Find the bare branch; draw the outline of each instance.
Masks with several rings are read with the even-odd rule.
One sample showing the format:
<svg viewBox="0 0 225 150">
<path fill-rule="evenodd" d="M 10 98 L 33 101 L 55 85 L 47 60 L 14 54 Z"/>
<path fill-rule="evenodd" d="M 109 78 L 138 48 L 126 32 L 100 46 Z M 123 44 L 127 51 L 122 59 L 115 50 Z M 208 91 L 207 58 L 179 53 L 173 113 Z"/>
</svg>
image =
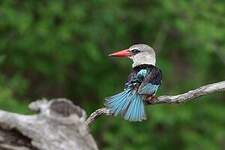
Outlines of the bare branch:
<svg viewBox="0 0 225 150">
<path fill-rule="evenodd" d="M 98 109 L 93 112 L 88 118 L 86 121 L 87 126 L 88 125 L 94 121 L 99 117 L 102 115 L 112 116 L 111 115 L 113 114 L 111 113 L 110 113 L 108 109 L 104 107 L 99 109 Z"/>
<path fill-rule="evenodd" d="M 194 99 L 201 96 L 207 95 L 212 93 L 217 92 L 225 91 L 225 81 L 215 83 L 206 85 L 193 90 L 191 90 L 185 93 L 173 96 L 160 96 L 149 104 L 149 105 L 160 104 L 173 104 L 182 103 L 193 100 Z M 96 119 L 102 115 L 112 115 L 107 108 L 101 108 L 95 111 L 90 115 L 86 121 L 86 122 L 88 125 L 95 121 Z"/>
</svg>

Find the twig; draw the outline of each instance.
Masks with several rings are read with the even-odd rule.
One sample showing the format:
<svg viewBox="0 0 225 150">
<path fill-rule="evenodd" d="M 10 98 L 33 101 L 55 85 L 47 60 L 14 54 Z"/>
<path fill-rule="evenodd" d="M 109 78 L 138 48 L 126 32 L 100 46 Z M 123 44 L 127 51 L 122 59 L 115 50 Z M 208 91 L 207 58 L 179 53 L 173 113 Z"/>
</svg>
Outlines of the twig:
<svg viewBox="0 0 225 150">
<path fill-rule="evenodd" d="M 111 113 L 110 112 L 107 108 L 103 107 L 103 108 L 98 109 L 93 112 L 88 118 L 86 121 L 87 126 L 88 125 L 94 121 L 99 117 L 102 115 L 112 116 L 111 115 L 113 114 Z"/>
<path fill-rule="evenodd" d="M 225 91 L 225 81 L 215 83 L 206 85 L 193 90 L 189 91 L 185 93 L 173 96 L 160 96 L 151 103 L 148 105 L 161 104 L 173 104 L 182 103 L 193 100 L 194 99 L 201 96 L 211 94 L 211 93 Z M 107 108 L 101 108 L 99 109 L 98 109 L 91 114 L 86 121 L 87 126 L 88 125 L 95 121 L 96 119 L 102 115 L 112 115 Z"/>
</svg>

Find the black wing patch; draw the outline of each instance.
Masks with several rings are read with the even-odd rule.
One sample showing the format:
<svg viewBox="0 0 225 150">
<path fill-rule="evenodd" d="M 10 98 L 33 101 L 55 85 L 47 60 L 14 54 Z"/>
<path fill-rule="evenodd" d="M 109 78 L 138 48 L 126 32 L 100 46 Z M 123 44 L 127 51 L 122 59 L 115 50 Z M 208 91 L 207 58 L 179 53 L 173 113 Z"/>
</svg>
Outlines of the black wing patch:
<svg viewBox="0 0 225 150">
<path fill-rule="evenodd" d="M 141 94 L 154 95 L 158 89 L 161 84 L 162 77 L 161 72 L 161 70 L 155 67 L 154 67 L 150 70 L 148 70 L 148 72 L 141 84 L 138 90 L 138 93 Z"/>
</svg>

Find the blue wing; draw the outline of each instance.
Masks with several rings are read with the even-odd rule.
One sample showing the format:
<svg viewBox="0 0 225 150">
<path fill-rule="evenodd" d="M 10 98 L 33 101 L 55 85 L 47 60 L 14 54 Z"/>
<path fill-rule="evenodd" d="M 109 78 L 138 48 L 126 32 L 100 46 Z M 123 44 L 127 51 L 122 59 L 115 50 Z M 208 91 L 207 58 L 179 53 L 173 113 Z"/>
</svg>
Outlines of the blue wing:
<svg viewBox="0 0 225 150">
<path fill-rule="evenodd" d="M 139 87 L 138 92 L 139 94 L 150 95 L 154 95 L 157 91 L 159 87 L 159 85 L 156 85 L 149 83 L 148 84 L 142 85 Z"/>
<path fill-rule="evenodd" d="M 142 70 L 137 74 L 139 75 L 140 73 L 140 76 L 144 76 L 141 84 L 138 89 L 138 93 L 140 94 L 147 95 L 154 95 L 157 91 L 161 83 L 161 71 L 159 69 L 155 68 L 154 68 L 150 71 L 145 72 Z"/>
</svg>

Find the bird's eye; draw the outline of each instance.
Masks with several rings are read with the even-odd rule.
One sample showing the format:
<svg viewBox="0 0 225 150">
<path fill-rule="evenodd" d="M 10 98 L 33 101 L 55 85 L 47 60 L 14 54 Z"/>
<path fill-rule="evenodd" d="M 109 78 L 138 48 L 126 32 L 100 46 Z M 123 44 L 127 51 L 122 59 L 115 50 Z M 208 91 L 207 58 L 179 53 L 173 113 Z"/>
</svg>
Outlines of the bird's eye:
<svg viewBox="0 0 225 150">
<path fill-rule="evenodd" d="M 130 51 L 134 54 L 135 54 L 142 52 L 138 49 L 133 49 Z"/>
</svg>

